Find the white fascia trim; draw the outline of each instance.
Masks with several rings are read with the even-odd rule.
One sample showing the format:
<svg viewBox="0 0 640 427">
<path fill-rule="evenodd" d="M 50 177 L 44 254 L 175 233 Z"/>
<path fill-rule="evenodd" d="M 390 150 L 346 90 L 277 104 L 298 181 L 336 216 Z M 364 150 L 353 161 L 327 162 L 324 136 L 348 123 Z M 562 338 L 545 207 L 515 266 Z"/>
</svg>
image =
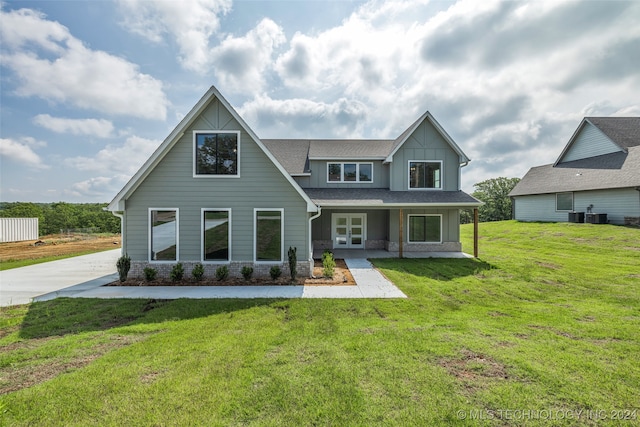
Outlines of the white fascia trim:
<svg viewBox="0 0 640 427">
<path fill-rule="evenodd" d="M 284 208 L 254 208 L 253 213 L 254 220 L 253 223 L 253 262 L 256 264 L 265 264 L 284 263 L 284 248 L 285 244 L 284 235 L 285 223 L 284 212 Z M 257 243 L 256 239 L 257 235 L 257 212 L 260 211 L 281 212 L 281 253 L 280 260 L 274 261 L 257 261 Z"/>
<path fill-rule="evenodd" d="M 254 141 L 261 149 L 298 193 L 307 202 L 307 212 L 317 212 L 317 207 L 295 181 L 286 171 L 237 112 L 220 93 L 215 86 L 212 86 L 191 110 L 180 122 L 152 155 L 129 181 L 110 203 L 107 208 L 111 211 L 122 211 L 125 209 L 124 202 L 129 195 L 141 184 L 144 179 L 153 169 L 162 158 L 169 152 L 171 147 L 181 138 L 185 130 L 193 121 L 208 105 L 214 98 L 218 99 L 221 103 L 232 115 L 242 128 Z"/>
<path fill-rule="evenodd" d="M 439 207 L 448 208 L 472 208 L 484 205 L 483 201 L 476 203 L 420 203 L 413 204 L 401 203 L 370 203 L 348 204 L 346 203 L 342 204 L 338 203 L 320 204 L 319 208 L 387 208 L 441 208 Z"/>
<path fill-rule="evenodd" d="M 232 259 L 232 208 L 201 208 L 201 243 L 200 247 L 201 257 L 201 262 L 208 264 L 229 264 Z M 228 260 L 224 261 L 216 260 L 204 260 L 204 242 L 205 226 L 204 213 L 211 211 L 226 211 L 228 214 L 228 249 L 229 253 Z"/>
<path fill-rule="evenodd" d="M 431 114 L 428 110 L 423 114 L 422 118 L 415 122 L 412 128 L 394 149 L 385 159 L 385 163 L 389 163 L 393 162 L 393 157 L 398 150 L 399 150 L 414 132 L 424 121 L 426 118 L 432 124 L 445 140 L 461 158 L 465 162 L 469 162 L 470 160 L 462 150 Z"/>
<path fill-rule="evenodd" d="M 180 228 L 179 213 L 179 208 L 150 207 L 148 210 L 147 220 L 148 222 L 148 251 L 147 255 L 149 263 L 160 264 L 165 264 L 176 263 L 180 261 L 180 245 L 179 232 Z M 153 228 L 151 220 L 151 211 L 176 211 L 176 233 L 175 237 L 176 241 L 176 259 L 172 260 L 160 261 L 151 259 L 152 247 L 152 230 Z"/>
</svg>

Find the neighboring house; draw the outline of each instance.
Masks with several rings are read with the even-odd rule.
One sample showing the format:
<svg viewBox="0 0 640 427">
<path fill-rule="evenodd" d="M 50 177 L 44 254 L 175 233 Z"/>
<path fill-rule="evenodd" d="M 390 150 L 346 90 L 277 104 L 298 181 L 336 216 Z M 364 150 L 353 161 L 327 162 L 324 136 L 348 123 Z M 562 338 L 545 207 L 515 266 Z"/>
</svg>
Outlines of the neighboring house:
<svg viewBox="0 0 640 427">
<path fill-rule="evenodd" d="M 314 248 L 377 249 L 412 251 L 461 251 L 459 220 L 461 209 L 478 207 L 482 203 L 460 190 L 460 169 L 470 161 L 428 111 L 395 140 L 260 140 L 215 87 L 211 87 L 109 205 L 108 209 L 122 218 L 123 251 L 132 258 L 132 275 L 139 276 L 145 266 L 152 265 L 165 275 L 176 262 L 183 262 L 188 273 L 195 263 L 202 262 L 209 275 L 218 265 L 228 265 L 231 274 L 238 276 L 243 265 L 253 266 L 257 275 L 265 275 L 274 264 L 286 270 L 288 247 L 297 247 L 298 270 L 301 275 L 311 275 Z"/>
<path fill-rule="evenodd" d="M 568 221 L 570 217 L 572 221 L 582 220 L 583 216 L 568 213 L 577 212 L 586 214 L 586 221 L 609 222 L 615 224 L 637 224 L 640 220 L 640 117 L 586 117 L 582 121 L 554 164 L 531 168 L 510 194 L 514 202 L 514 218 L 521 221 Z"/>
</svg>

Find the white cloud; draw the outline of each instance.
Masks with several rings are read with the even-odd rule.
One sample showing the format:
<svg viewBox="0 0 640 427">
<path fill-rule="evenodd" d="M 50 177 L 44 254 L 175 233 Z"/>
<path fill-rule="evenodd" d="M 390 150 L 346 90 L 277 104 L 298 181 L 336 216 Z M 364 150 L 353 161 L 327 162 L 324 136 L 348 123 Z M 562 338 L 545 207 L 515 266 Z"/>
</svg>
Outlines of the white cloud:
<svg viewBox="0 0 640 427">
<path fill-rule="evenodd" d="M 114 145 L 110 144 L 100 151 L 93 157 L 88 157 L 80 156 L 66 159 L 64 163 L 81 171 L 91 171 L 97 174 L 110 174 L 117 173 L 128 176 L 132 176 L 150 156 L 156 148 L 160 145 L 161 141 L 145 139 L 135 136 L 131 136 L 121 145 Z"/>
<path fill-rule="evenodd" d="M 207 71 L 210 64 L 210 40 L 220 28 L 219 16 L 225 14 L 231 10 L 232 0 L 193 0 L 188 2 L 174 1 L 120 0 L 119 4 L 123 8 L 124 20 L 123 25 L 131 32 L 138 34 L 155 43 L 160 43 L 168 35 L 175 39 L 181 54 L 180 60 L 184 68 L 201 73 Z"/>
<path fill-rule="evenodd" d="M 162 83 L 151 76 L 140 72 L 137 65 L 103 51 L 90 50 L 79 40 L 72 36 L 67 28 L 57 22 L 50 21 L 41 13 L 28 9 L 21 9 L 7 12 L 1 11 L 1 35 L 5 52 L 2 56 L 3 64 L 14 72 L 18 86 L 15 93 L 23 97 L 35 96 L 52 101 L 68 103 L 84 109 L 90 109 L 113 115 L 128 115 L 144 118 L 165 120 L 168 102 L 162 88 Z"/>
<path fill-rule="evenodd" d="M 214 72 L 220 81 L 221 85 L 226 90 L 250 94 L 263 89 L 264 84 L 265 72 L 271 67 L 272 57 L 275 48 L 286 41 L 282 28 L 270 19 L 266 18 L 259 22 L 257 26 L 242 37 L 235 37 L 229 36 L 210 52 Z"/>
<path fill-rule="evenodd" d="M 88 135 L 100 138 L 107 138 L 113 133 L 114 127 L 111 121 L 100 119 L 73 119 L 53 117 L 48 114 L 41 114 L 34 117 L 34 123 L 45 128 L 53 131 L 57 133 L 68 133 L 76 135 Z"/>
<path fill-rule="evenodd" d="M 85 199 L 90 198 L 103 201 L 108 199 L 114 195 L 127 180 L 129 176 L 123 175 L 115 175 L 117 176 L 105 177 L 101 176 L 92 178 L 72 184 L 70 189 L 64 191 L 69 196 L 81 199 Z"/>
<path fill-rule="evenodd" d="M 341 98 L 330 104 L 303 99 L 274 100 L 267 96 L 261 95 L 243 105 L 239 110 L 242 117 L 253 127 L 261 129 L 260 138 L 284 137 L 289 138 L 319 138 L 339 135 L 344 138 L 357 137 L 362 133 L 362 126 L 367 116 L 367 109 L 365 105 L 357 101 Z"/>
<path fill-rule="evenodd" d="M 25 137 L 18 140 L 7 138 L 0 138 L 0 156 L 1 156 L 34 169 L 47 169 L 50 167 L 45 164 L 41 157 L 32 148 L 42 147 L 47 144 L 29 137 Z"/>
</svg>

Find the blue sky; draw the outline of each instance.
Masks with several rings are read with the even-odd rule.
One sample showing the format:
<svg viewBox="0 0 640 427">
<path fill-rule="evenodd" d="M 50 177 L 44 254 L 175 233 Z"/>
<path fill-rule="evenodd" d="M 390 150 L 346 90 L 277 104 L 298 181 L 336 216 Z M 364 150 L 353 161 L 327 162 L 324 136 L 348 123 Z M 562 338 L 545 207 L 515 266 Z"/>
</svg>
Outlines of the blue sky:
<svg viewBox="0 0 640 427">
<path fill-rule="evenodd" d="M 395 138 L 428 109 L 473 161 L 463 169 L 463 190 L 473 192 L 473 184 L 497 176 L 522 177 L 530 167 L 554 161 L 584 116 L 640 116 L 640 2 L 628 1 L 398 1 L 243 1 L 221 0 L 175 1 L 10 1 L 1 3 L 0 88 L 0 201 L 30 201 L 109 202 L 210 86 L 215 85 L 261 138 Z"/>
</svg>

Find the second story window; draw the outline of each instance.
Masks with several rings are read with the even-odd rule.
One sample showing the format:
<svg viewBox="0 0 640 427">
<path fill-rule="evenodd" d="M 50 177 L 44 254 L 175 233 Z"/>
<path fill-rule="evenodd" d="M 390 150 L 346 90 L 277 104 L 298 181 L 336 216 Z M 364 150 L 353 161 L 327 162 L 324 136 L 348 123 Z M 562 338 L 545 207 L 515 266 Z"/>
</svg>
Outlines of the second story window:
<svg viewBox="0 0 640 427">
<path fill-rule="evenodd" d="M 238 162 L 239 140 L 239 132 L 194 132 L 194 176 L 239 176 Z"/>
<path fill-rule="evenodd" d="M 442 189 L 442 161 L 409 161 L 409 189 Z"/>
<path fill-rule="evenodd" d="M 369 183 L 373 182 L 373 163 L 327 163 L 327 182 L 345 183 L 354 182 L 360 182 Z"/>
</svg>

